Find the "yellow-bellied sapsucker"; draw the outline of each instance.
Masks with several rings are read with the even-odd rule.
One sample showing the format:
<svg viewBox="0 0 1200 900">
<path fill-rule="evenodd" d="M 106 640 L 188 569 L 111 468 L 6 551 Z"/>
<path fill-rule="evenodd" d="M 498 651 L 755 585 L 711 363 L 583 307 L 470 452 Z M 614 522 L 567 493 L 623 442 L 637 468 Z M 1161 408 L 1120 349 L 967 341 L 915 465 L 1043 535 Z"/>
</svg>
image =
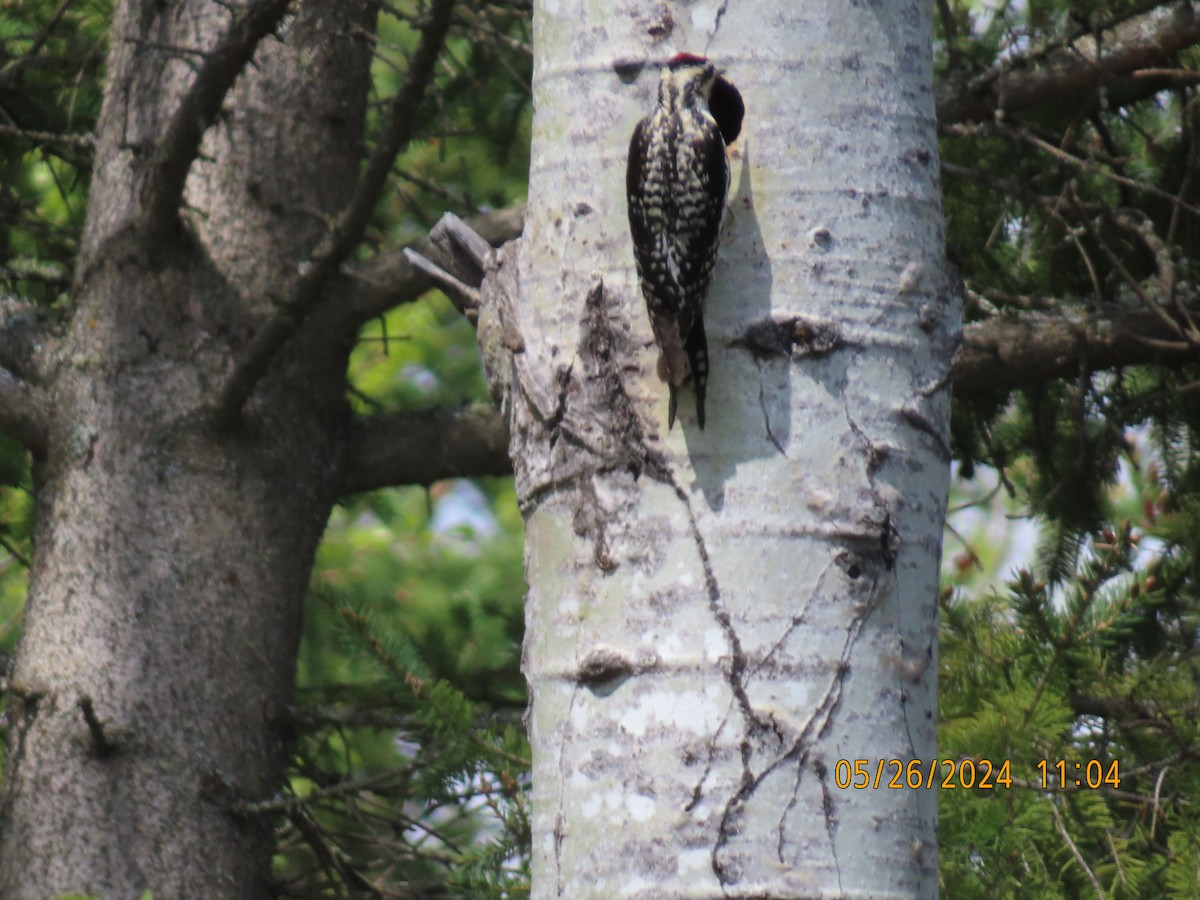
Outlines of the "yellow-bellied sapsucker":
<svg viewBox="0 0 1200 900">
<path fill-rule="evenodd" d="M 668 429 L 672 428 L 676 417 L 678 389 L 691 377 L 696 394 L 697 423 L 702 430 L 705 423 L 705 396 L 709 364 L 702 305 L 712 277 L 729 186 L 729 168 L 725 149 L 739 134 L 744 108 L 739 94 L 708 59 L 690 54 L 677 54 L 661 71 L 656 107 L 638 124 L 631 139 L 627 168 L 627 201 L 638 276 L 661 357 L 658 370 L 670 387 Z"/>
</svg>

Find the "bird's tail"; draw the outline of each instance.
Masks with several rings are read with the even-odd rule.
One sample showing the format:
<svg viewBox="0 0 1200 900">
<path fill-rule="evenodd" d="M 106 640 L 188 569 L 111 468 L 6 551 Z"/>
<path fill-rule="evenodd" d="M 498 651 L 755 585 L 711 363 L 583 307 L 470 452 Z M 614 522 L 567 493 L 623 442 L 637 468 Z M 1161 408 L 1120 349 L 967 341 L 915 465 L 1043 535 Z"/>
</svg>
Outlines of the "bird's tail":
<svg viewBox="0 0 1200 900">
<path fill-rule="evenodd" d="M 699 428 L 703 431 L 705 424 L 705 401 L 709 367 L 708 351 L 703 316 L 697 314 L 695 318 L 686 340 L 685 347 L 689 360 L 692 380 L 696 395 L 696 409 Z M 670 406 L 671 414 L 675 408 L 675 397 L 673 388 Z M 670 420 L 674 418 L 672 413 Z"/>
</svg>

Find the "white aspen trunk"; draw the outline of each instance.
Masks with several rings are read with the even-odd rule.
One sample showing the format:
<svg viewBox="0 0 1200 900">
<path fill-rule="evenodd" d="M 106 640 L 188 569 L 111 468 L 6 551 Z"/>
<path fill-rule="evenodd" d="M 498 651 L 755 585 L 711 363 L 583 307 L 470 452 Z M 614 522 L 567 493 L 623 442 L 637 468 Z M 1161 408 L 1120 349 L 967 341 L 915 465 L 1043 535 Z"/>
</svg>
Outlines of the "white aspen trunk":
<svg viewBox="0 0 1200 900">
<path fill-rule="evenodd" d="M 888 789 L 889 760 L 920 760 L 927 773 L 935 751 L 936 602 L 941 533 L 948 482 L 948 370 L 959 327 L 959 304 L 946 273 L 932 86 L 930 12 L 925 3 L 601 3 L 543 0 L 535 5 L 535 114 L 528 214 L 520 251 L 504 257 L 489 282 L 520 298 L 504 314 L 513 385 L 508 394 L 519 495 L 527 517 L 528 606 L 525 669 L 532 692 L 534 897 L 928 897 L 937 894 L 936 789 Z M 682 427 L 666 432 L 667 387 L 657 378 L 649 324 L 636 282 L 626 216 L 624 176 L 629 135 L 654 101 L 657 67 L 624 64 L 631 60 L 663 61 L 679 50 L 708 55 L 741 91 L 748 107 L 742 136 L 734 147 L 730 206 L 706 316 L 712 360 L 706 431 L 696 430 L 690 388 L 681 396 Z M 885 764 L 879 789 L 839 789 L 849 770 L 840 760 Z"/>
</svg>

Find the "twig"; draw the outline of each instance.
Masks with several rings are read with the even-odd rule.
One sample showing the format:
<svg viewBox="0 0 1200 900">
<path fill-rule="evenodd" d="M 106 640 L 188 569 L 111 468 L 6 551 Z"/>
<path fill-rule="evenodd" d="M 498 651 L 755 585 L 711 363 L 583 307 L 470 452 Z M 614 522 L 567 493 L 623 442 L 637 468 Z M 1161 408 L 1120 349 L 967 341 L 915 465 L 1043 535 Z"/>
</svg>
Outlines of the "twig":
<svg viewBox="0 0 1200 900">
<path fill-rule="evenodd" d="M 0 123 L 0 133 L 28 141 L 36 145 L 47 144 L 60 144 L 82 150 L 90 153 L 94 151 L 94 137 L 90 135 L 76 135 L 53 132 L 39 131 L 22 129 L 16 126 Z"/>
<path fill-rule="evenodd" d="M 986 571 L 981 559 L 967 538 L 963 535 L 947 520 L 944 526 L 949 533 L 962 544 L 965 551 L 968 555 L 972 564 L 981 572 Z"/>
<path fill-rule="evenodd" d="M 1104 900 L 1105 894 L 1099 882 L 1080 852 L 1069 832 L 1053 798 L 1050 798 L 1049 805 L 1058 829 L 1076 860 L 1087 876 L 1098 897 Z"/>
<path fill-rule="evenodd" d="M 477 322 L 481 296 L 479 290 L 463 283 L 428 259 L 411 249 L 405 249 L 405 258 L 415 267 L 430 277 L 451 300 L 457 310 L 473 324 Z"/>
<path fill-rule="evenodd" d="M 0 533 L 0 547 L 7 551 L 12 558 L 16 560 L 21 567 L 27 570 L 32 566 L 29 558 L 22 553 L 3 533 Z"/>
<path fill-rule="evenodd" d="M 349 203 L 311 255 L 310 262 L 296 281 L 284 306 L 255 336 L 245 358 L 226 382 L 217 401 L 212 423 L 220 431 L 230 431 L 239 421 L 243 406 L 279 351 L 321 299 L 327 282 L 361 239 L 379 196 L 397 156 L 412 138 L 417 126 L 417 113 L 433 77 L 434 68 L 449 29 L 454 0 L 437 0 L 432 4 L 419 44 L 411 56 L 408 77 L 396 95 L 376 147 Z"/>
<path fill-rule="evenodd" d="M 1075 229 L 1056 206 L 1046 206 L 1048 213 L 1061 224 L 1065 232 L 1075 247 L 1089 275 L 1093 288 L 1094 298 L 1097 304 L 1103 303 L 1103 293 L 1098 273 L 1086 249 L 1080 241 Z"/>
<path fill-rule="evenodd" d="M 352 887 L 366 891 L 375 896 L 382 896 L 377 888 L 369 883 L 351 863 L 343 852 L 331 840 L 327 840 L 326 833 L 314 818 L 303 809 L 299 809 L 289 815 L 289 820 L 305 840 L 309 844 L 329 879 L 334 881 L 333 872 L 337 873 Z"/>
<path fill-rule="evenodd" d="M 1090 159 L 1080 158 L 1061 149 L 1034 135 L 1025 128 L 1019 129 L 1001 129 L 1011 131 L 1017 138 L 1051 155 L 1060 161 L 1089 173 L 1108 179 L 1118 184 L 1133 188 L 1176 204 L 1188 212 L 1200 217 L 1200 208 L 1184 202 L 1174 195 L 1155 186 L 1119 175 L 1103 168 Z"/>
<path fill-rule="evenodd" d="M 1176 195 L 1169 224 L 1167 229 L 1165 241 L 1170 246 L 1174 245 L 1182 211 L 1183 199 L 1189 191 L 1200 151 L 1200 143 L 1193 138 L 1189 143 L 1188 157 L 1180 183 L 1179 189 Z"/>
<path fill-rule="evenodd" d="M 290 814 L 299 809 L 322 800 L 337 798 L 360 792 L 373 791 L 386 786 L 393 782 L 404 782 L 411 774 L 403 770 L 389 770 L 381 774 L 355 779 L 348 779 L 327 787 L 316 788 L 303 797 L 292 794 L 281 794 L 268 800 L 252 802 L 248 801 L 236 803 L 230 807 L 230 811 L 238 815 L 259 815 L 283 812 Z"/>
<path fill-rule="evenodd" d="M 404 252 L 410 248 L 425 256 L 430 256 L 434 242 L 431 235 L 397 250 L 390 250 L 364 262 L 347 263 L 341 269 L 351 280 L 352 292 L 341 300 L 339 322 L 348 330 L 357 330 L 361 324 L 401 304 L 414 301 L 434 286 L 430 278 L 408 261 Z M 490 246 L 495 247 L 519 236 L 523 227 L 524 205 L 519 205 L 482 214 L 467 221 L 467 225 L 487 241 Z"/>
<path fill-rule="evenodd" d="M 435 252 L 437 262 L 412 248 L 404 249 L 405 260 L 430 277 L 450 298 L 460 312 L 474 325 L 478 320 L 481 295 L 478 288 L 483 279 L 492 249 L 488 242 L 452 213 L 446 213 L 429 234 L 430 246 Z"/>
<path fill-rule="evenodd" d="M 115 754 L 118 749 L 117 745 L 106 735 L 103 724 L 97 716 L 91 697 L 87 695 L 81 695 L 77 702 L 77 706 L 81 711 L 92 739 L 94 751 L 98 757 L 105 758 L 110 757 Z"/>
<path fill-rule="evenodd" d="M 1200 82 L 1200 71 L 1175 68 L 1144 68 L 1130 73 L 1133 78 L 1168 78 L 1184 83 L 1191 83 Z"/>
<path fill-rule="evenodd" d="M 1101 237 L 1091 223 L 1084 220 L 1085 227 L 1131 290 L 1138 298 L 1147 310 L 1153 313 L 1166 325 L 1185 341 L 1194 346 L 1200 343 L 1200 334 L 1195 333 L 1194 324 L 1186 328 L 1169 315 L 1164 305 L 1154 301 L 1138 283 L 1123 261 Z M 1191 323 L 1190 312 L 1186 318 Z M 1169 298 L 1164 298 L 1164 302 L 1169 302 Z"/>
<path fill-rule="evenodd" d="M 1155 781 L 1155 787 L 1153 797 L 1151 822 L 1149 832 L 1150 839 L 1154 840 L 1158 816 L 1161 805 L 1160 800 L 1162 785 L 1165 778 L 1166 774 L 1170 767 L 1165 765 L 1158 774 Z"/>
<path fill-rule="evenodd" d="M 1120 881 L 1121 885 L 1128 885 L 1128 880 L 1120 860 L 1120 855 L 1113 839 L 1111 829 L 1105 827 L 1105 835 Z"/>
</svg>

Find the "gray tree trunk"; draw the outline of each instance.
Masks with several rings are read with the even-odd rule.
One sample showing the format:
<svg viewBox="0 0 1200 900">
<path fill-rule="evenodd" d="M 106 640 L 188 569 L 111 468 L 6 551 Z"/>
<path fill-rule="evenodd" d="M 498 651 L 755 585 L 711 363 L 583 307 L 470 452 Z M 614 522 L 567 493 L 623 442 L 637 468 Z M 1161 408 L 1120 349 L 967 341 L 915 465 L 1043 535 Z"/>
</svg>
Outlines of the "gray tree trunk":
<svg viewBox="0 0 1200 900">
<path fill-rule="evenodd" d="M 936 603 L 941 532 L 948 481 L 948 375 L 960 311 L 944 265 L 928 4 L 748 3 L 699 5 L 543 0 L 535 6 L 534 144 L 524 241 L 494 265 L 479 326 L 496 391 L 509 407 L 518 492 L 527 520 L 528 603 L 525 668 L 532 692 L 534 897 L 689 897 L 933 896 L 937 882 L 935 790 L 888 787 L 895 760 L 930 766 L 935 748 Z M 695 429 L 690 391 L 683 392 L 681 427 L 666 431 L 666 387 L 657 379 L 649 325 L 636 283 L 625 210 L 624 173 L 629 134 L 654 101 L 658 62 L 679 51 L 703 53 L 724 67 L 747 101 L 746 123 L 736 151 L 730 206 L 706 316 L 711 357 L 707 431 Z M 857 762 L 886 776 L 875 790 L 839 787 Z"/>
<path fill-rule="evenodd" d="M 36 535 L 26 625 L 9 691 L 17 698 L 0 821 L 0 897 L 41 900 L 67 891 L 130 899 L 149 889 L 157 898 L 256 898 L 265 896 L 274 823 L 238 814 L 239 804 L 272 796 L 280 787 L 283 760 L 278 719 L 290 699 L 303 596 L 316 546 L 338 486 L 348 414 L 344 399 L 345 362 L 353 331 L 338 337 L 319 318 L 305 323 L 265 372 L 246 405 L 217 426 L 216 399 L 261 329 L 276 313 L 302 264 L 356 186 L 371 47 L 362 30 L 373 27 L 375 8 L 367 2 L 308 2 L 260 42 L 253 64 L 235 83 L 194 167 L 186 130 L 203 126 L 196 86 L 208 78 L 217 98 L 244 63 L 212 51 L 236 51 L 235 28 L 270 30 L 287 4 L 259 2 L 233 26 L 229 3 L 126 0 L 116 5 L 93 183 L 69 319 L 24 362 L 5 361 L 35 387 L 39 416 Z M 186 176 L 186 212 L 175 214 Z"/>
</svg>

